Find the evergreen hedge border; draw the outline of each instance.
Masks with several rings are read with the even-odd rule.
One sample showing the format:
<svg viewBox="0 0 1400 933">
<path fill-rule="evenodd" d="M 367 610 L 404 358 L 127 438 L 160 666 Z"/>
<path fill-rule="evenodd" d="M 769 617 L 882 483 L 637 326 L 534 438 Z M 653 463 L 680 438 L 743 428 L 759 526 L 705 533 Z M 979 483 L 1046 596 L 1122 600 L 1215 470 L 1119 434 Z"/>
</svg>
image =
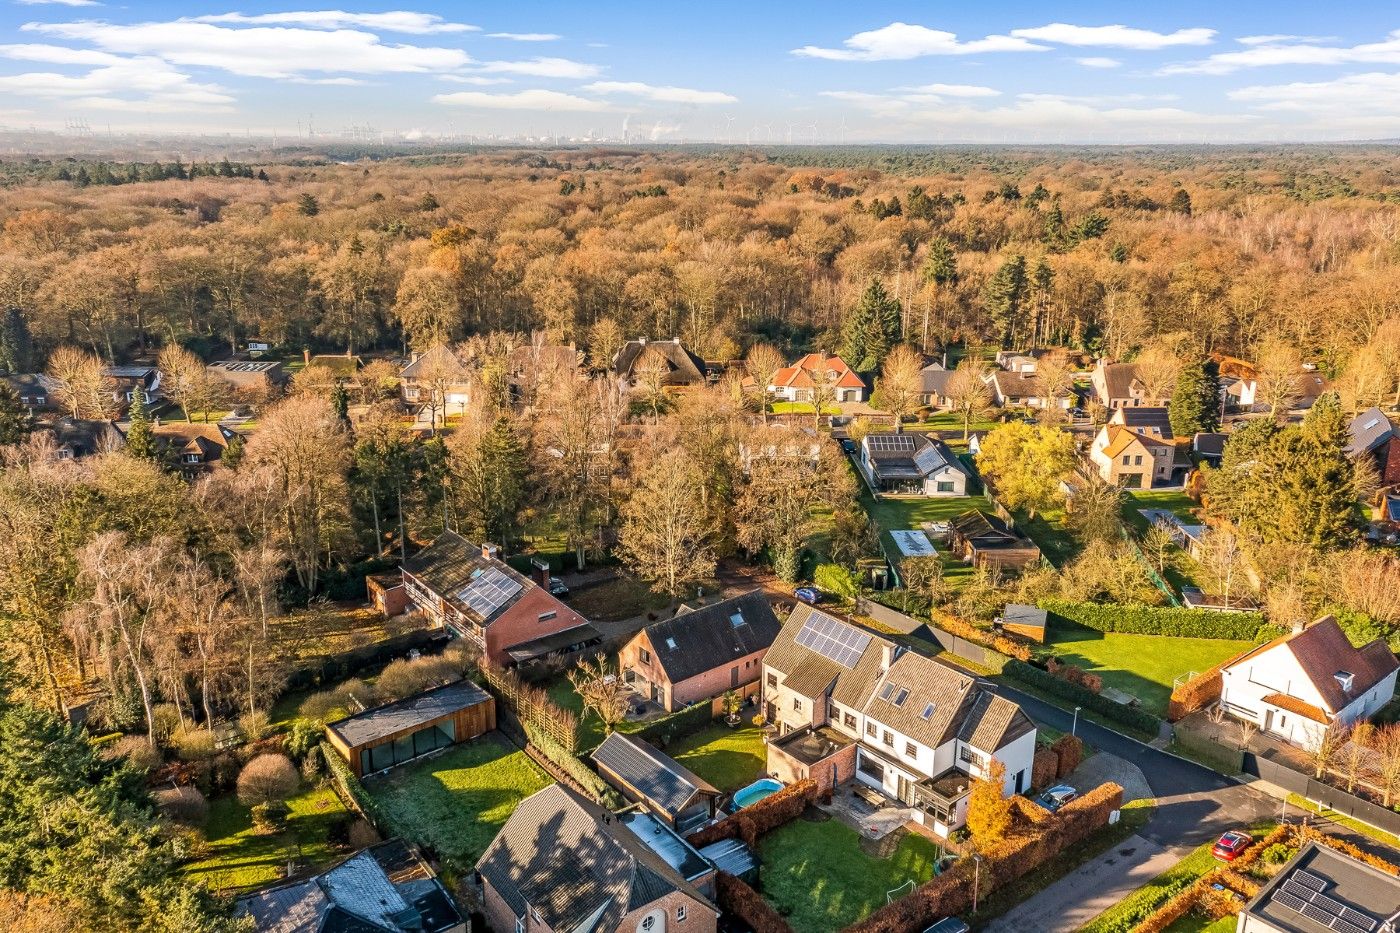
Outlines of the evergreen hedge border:
<svg viewBox="0 0 1400 933">
<path fill-rule="evenodd" d="M 1005 663 L 1002 673 L 1046 692 L 1053 694 L 1119 723 L 1147 734 L 1156 735 L 1162 722 L 1155 716 L 1142 710 L 1120 704 L 1092 692 L 1087 689 L 1057 677 L 1035 666 L 1012 658 Z"/>
<path fill-rule="evenodd" d="M 1260 614 L 1151 606 L 1139 604 L 1104 604 L 1042 598 L 1037 605 L 1059 619 L 1102 632 L 1262 642 L 1287 633 L 1283 628 L 1266 623 Z"/>
</svg>

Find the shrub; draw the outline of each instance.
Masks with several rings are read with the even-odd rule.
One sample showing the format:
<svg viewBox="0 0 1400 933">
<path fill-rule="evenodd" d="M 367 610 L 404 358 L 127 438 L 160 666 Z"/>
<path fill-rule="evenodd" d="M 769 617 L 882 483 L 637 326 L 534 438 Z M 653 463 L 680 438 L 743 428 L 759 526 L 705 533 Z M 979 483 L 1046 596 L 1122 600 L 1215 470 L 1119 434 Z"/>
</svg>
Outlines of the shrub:
<svg viewBox="0 0 1400 933">
<path fill-rule="evenodd" d="M 752 848 L 761 836 L 799 817 L 806 808 L 817 800 L 820 792 L 817 784 L 809 779 L 788 786 L 764 799 L 690 835 L 687 840 L 697 848 L 725 839 L 739 838 Z"/>
<path fill-rule="evenodd" d="M 291 759 L 282 754 L 264 754 L 254 758 L 245 765 L 238 777 L 237 788 L 239 800 L 247 806 L 254 807 L 284 801 L 296 793 L 300 783 L 300 778 Z"/>
<path fill-rule="evenodd" d="M 1083 759 L 1083 742 L 1077 736 L 1066 734 L 1059 737 L 1051 746 L 1052 751 L 1056 754 L 1058 764 L 1056 772 L 1056 779 L 1062 779 L 1077 769 Z"/>
<path fill-rule="evenodd" d="M 385 819 L 375 799 L 367 793 L 361 782 L 353 773 L 345 762 L 329 744 L 324 741 L 318 746 L 327 769 L 343 800 L 367 819 L 372 825 L 385 825 Z"/>
<path fill-rule="evenodd" d="M 199 790 L 191 785 L 157 790 L 152 795 L 153 800 L 160 811 L 169 820 L 190 826 L 203 826 L 208 819 L 208 801 Z"/>
<path fill-rule="evenodd" d="M 216 754 L 216 745 L 214 733 L 205 728 L 190 726 L 178 729 L 171 737 L 171 744 L 176 754 L 181 760 L 193 762 L 211 759 Z"/>
<path fill-rule="evenodd" d="M 344 705 L 344 698 L 338 690 L 327 690 L 311 694 L 304 699 L 298 709 L 299 715 L 302 719 L 317 723 L 331 722 L 348 715 L 349 711 Z"/>
<path fill-rule="evenodd" d="M 302 758 L 301 773 L 303 780 L 309 783 L 314 781 L 320 776 L 322 768 L 322 761 L 320 748 L 312 746 Z"/>
<path fill-rule="evenodd" d="M 1215 611 L 1130 604 L 1101 604 L 1047 598 L 1039 601 L 1038 605 L 1060 619 L 1103 632 L 1249 641 L 1264 641 L 1285 633 L 1282 628 L 1265 623 L 1260 615 L 1253 613 L 1224 613 Z"/>
<path fill-rule="evenodd" d="M 1283 844 L 1276 843 L 1267 847 L 1261 854 L 1261 859 L 1265 864 L 1272 865 L 1280 865 L 1285 863 L 1292 857 L 1293 853 L 1289 847 Z"/>
<path fill-rule="evenodd" d="M 1086 689 L 1095 694 L 1101 693 L 1103 685 L 1102 679 L 1099 675 L 1085 672 L 1082 675 L 1080 683 Z"/>
<path fill-rule="evenodd" d="M 174 858 L 180 862 L 188 862 L 205 858 L 208 852 L 208 844 L 204 831 L 198 828 L 181 824 L 172 824 L 166 828 L 163 834 L 169 841 Z"/>
<path fill-rule="evenodd" d="M 1025 643 L 1011 637 L 976 627 L 962 619 L 947 613 L 935 613 L 932 617 L 932 623 L 936 628 L 1021 661 L 1029 661 L 1032 655 L 1030 647 Z"/>
<path fill-rule="evenodd" d="M 120 738 L 106 750 L 107 757 L 124 758 L 131 767 L 140 772 L 147 773 L 160 766 L 163 760 L 160 752 L 149 740 L 146 736 L 128 735 Z"/>
<path fill-rule="evenodd" d="M 621 806 L 625 803 L 613 788 L 576 756 L 568 752 L 547 733 L 530 723 L 526 723 L 524 727 L 528 740 L 533 748 L 562 771 L 596 801 L 612 807 Z"/>
<path fill-rule="evenodd" d="M 267 802 L 257 804 L 251 808 L 251 816 L 254 829 L 258 834 L 269 835 L 280 831 L 285 828 L 286 820 L 289 810 L 285 803 L 279 802 Z"/>
<path fill-rule="evenodd" d="M 718 905 L 726 912 L 739 918 L 755 933 L 792 933 L 792 928 L 774 908 L 741 879 L 721 870 L 716 876 L 716 889 Z"/>
<path fill-rule="evenodd" d="M 1032 774 L 1032 788 L 1036 790 L 1042 790 L 1050 786 L 1057 778 L 1059 774 L 1059 758 L 1056 752 L 1051 748 L 1043 748 L 1036 751 L 1033 761 Z"/>
<path fill-rule="evenodd" d="M 159 703 L 152 706 L 151 717 L 152 730 L 157 742 L 163 742 L 168 739 L 180 724 L 182 718 L 179 710 L 173 703 Z"/>
<path fill-rule="evenodd" d="M 841 565 L 828 563 L 817 566 L 813 573 L 813 582 L 820 590 L 851 600 L 859 593 L 860 581 L 855 572 Z"/>
<path fill-rule="evenodd" d="M 381 837 L 372 824 L 363 819 L 357 819 L 350 826 L 348 832 L 348 845 L 356 850 L 381 842 Z"/>
<path fill-rule="evenodd" d="M 238 718 L 238 726 L 248 741 L 257 741 L 263 738 L 269 732 L 270 720 L 266 712 L 256 710 L 242 715 Z"/>
<path fill-rule="evenodd" d="M 209 779 L 211 793 L 224 793 L 230 791 L 236 786 L 237 778 L 242 766 L 236 754 L 232 752 L 223 752 L 216 756 L 210 763 Z"/>
<path fill-rule="evenodd" d="M 1174 688 L 1170 697 L 1167 717 L 1169 721 L 1175 722 L 1219 699 L 1223 688 L 1222 669 L 1235 659 L 1229 658 Z"/>
<path fill-rule="evenodd" d="M 359 818 L 354 814 L 347 811 L 338 811 L 327 817 L 326 830 L 327 841 L 332 845 L 338 847 L 344 847 L 350 844 L 350 829 Z"/>
<path fill-rule="evenodd" d="M 1003 673 L 1030 685 L 1056 695 L 1122 724 L 1149 734 L 1157 734 L 1160 721 L 1154 716 L 1141 710 L 1111 701 L 1082 687 L 1065 681 L 1029 664 L 1013 659 L 1004 666 Z"/>
<path fill-rule="evenodd" d="M 296 719 L 291 725 L 283 739 L 283 747 L 290 756 L 297 760 L 303 760 L 311 750 L 315 749 L 322 739 L 325 729 L 317 722 L 305 719 Z"/>
<path fill-rule="evenodd" d="M 407 698 L 432 688 L 461 678 L 461 673 L 454 661 L 432 656 L 409 660 L 396 660 L 387 665 L 376 680 L 374 689 L 377 699 L 382 703 Z"/>
</svg>

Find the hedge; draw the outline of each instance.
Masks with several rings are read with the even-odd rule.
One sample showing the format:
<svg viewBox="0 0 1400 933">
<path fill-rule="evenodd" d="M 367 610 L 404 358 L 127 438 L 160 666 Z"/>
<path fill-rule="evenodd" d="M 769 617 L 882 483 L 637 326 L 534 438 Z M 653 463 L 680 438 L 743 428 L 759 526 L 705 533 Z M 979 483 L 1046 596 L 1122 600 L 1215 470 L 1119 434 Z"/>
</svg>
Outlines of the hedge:
<svg viewBox="0 0 1400 933">
<path fill-rule="evenodd" d="M 1102 604 L 1043 598 L 1037 605 L 1060 619 L 1102 632 L 1169 636 L 1246 641 L 1265 641 L 1287 633 L 1283 628 L 1265 623 L 1261 614 L 1150 606 L 1138 604 Z"/>
<path fill-rule="evenodd" d="M 1051 749 L 1056 755 L 1058 759 L 1056 777 L 1062 779 L 1075 770 L 1083 760 L 1083 743 L 1076 735 L 1062 735 L 1052 744 Z"/>
<path fill-rule="evenodd" d="M 1161 721 L 1156 717 L 1139 709 L 1120 704 L 1092 692 L 1085 688 L 1066 681 L 1030 664 L 1012 659 L 1003 667 L 1003 674 L 1072 702 L 1077 705 L 1144 733 L 1157 734 Z"/>
<path fill-rule="evenodd" d="M 688 836 L 687 841 L 697 849 L 725 839 L 739 838 L 752 849 L 761 836 L 798 818 L 808 806 L 816 801 L 821 792 L 815 781 L 807 779 L 791 785 L 741 810 Z"/>
<path fill-rule="evenodd" d="M 1223 668 L 1234 661 L 1233 657 L 1223 661 L 1174 688 L 1169 699 L 1167 718 L 1170 722 L 1175 722 L 1219 699 L 1223 689 Z"/>
<path fill-rule="evenodd" d="M 319 744 L 322 758 L 333 781 L 346 803 L 356 810 L 382 833 L 389 824 L 385 816 L 374 797 L 370 795 L 339 754 L 328 742 L 323 740 Z"/>
<path fill-rule="evenodd" d="M 569 752 L 545 731 L 532 723 L 526 722 L 523 727 L 530 746 L 559 769 L 595 800 L 611 808 L 619 808 L 626 803 L 618 793 L 580 759 Z"/>
<path fill-rule="evenodd" d="M 792 928 L 782 916 L 743 880 L 729 873 L 721 871 L 716 875 L 716 888 L 718 905 L 726 912 L 739 918 L 755 933 L 793 933 Z"/>
<path fill-rule="evenodd" d="M 1051 748 L 1043 748 L 1036 751 L 1033 759 L 1032 776 L 1032 788 L 1038 791 L 1046 789 L 1054 783 L 1058 776 L 1058 755 Z"/>
<path fill-rule="evenodd" d="M 638 731 L 630 733 L 632 737 L 645 740 L 663 748 L 675 740 L 692 734 L 710 725 L 714 718 L 710 700 L 705 700 L 650 722 Z"/>
</svg>

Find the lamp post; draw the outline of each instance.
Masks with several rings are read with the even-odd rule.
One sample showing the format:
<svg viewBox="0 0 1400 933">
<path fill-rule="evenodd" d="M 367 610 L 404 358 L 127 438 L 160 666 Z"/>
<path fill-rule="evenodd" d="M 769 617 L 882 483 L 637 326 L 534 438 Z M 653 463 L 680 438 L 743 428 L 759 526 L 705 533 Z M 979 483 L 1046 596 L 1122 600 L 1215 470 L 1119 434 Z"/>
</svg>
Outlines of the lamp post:
<svg viewBox="0 0 1400 933">
<path fill-rule="evenodd" d="M 1074 709 L 1074 718 L 1072 724 L 1071 735 L 1075 737 L 1077 730 L 1077 724 L 1078 716 L 1081 710 L 1081 706 L 1076 706 Z"/>
<path fill-rule="evenodd" d="M 974 892 L 972 913 L 976 914 L 978 906 L 980 886 L 980 864 L 981 858 L 980 854 L 974 854 L 973 858 L 974 862 Z"/>
</svg>

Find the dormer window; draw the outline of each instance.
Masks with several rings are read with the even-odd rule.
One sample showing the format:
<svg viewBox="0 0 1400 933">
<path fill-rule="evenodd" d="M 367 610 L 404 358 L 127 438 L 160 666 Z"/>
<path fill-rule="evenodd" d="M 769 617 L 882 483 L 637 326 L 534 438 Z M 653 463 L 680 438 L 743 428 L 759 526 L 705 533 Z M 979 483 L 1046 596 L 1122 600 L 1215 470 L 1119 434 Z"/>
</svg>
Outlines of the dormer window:
<svg viewBox="0 0 1400 933">
<path fill-rule="evenodd" d="M 1344 692 L 1349 694 L 1352 690 L 1354 685 L 1354 676 L 1351 672 L 1343 671 L 1337 671 L 1334 676 Z"/>
</svg>

